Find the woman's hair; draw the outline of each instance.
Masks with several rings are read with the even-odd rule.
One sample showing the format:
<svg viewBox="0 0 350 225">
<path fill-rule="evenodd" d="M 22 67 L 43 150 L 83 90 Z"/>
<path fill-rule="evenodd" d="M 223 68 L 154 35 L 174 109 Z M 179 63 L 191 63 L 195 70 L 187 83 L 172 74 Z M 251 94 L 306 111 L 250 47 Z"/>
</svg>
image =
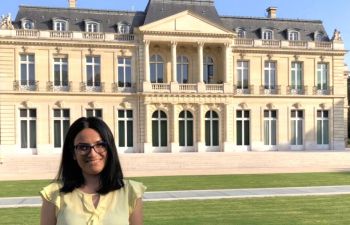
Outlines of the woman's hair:
<svg viewBox="0 0 350 225">
<path fill-rule="evenodd" d="M 101 194 L 105 194 L 111 191 L 119 189 L 124 186 L 123 175 L 113 135 L 106 123 L 100 119 L 95 117 L 81 117 L 74 122 L 70 127 L 66 135 L 63 147 L 62 156 L 60 165 L 56 181 L 61 182 L 63 185 L 59 191 L 66 193 L 71 192 L 76 188 L 81 187 L 85 182 L 81 169 L 74 157 L 75 152 L 74 149 L 74 141 L 78 133 L 79 133 L 86 128 L 90 128 L 96 131 L 101 136 L 102 140 L 106 143 L 107 155 L 105 166 L 100 174 L 100 189 L 96 191 Z"/>
</svg>

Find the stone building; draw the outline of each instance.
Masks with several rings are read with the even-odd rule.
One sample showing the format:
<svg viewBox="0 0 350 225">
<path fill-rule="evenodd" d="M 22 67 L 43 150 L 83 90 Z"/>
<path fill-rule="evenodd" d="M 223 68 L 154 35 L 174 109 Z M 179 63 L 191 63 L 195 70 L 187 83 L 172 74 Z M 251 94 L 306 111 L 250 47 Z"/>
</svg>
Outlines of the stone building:
<svg viewBox="0 0 350 225">
<path fill-rule="evenodd" d="M 82 116 L 100 116 L 111 128 L 115 136 L 119 152 L 125 153 L 238 151 L 301 150 L 344 150 L 347 134 L 347 83 L 344 74 L 344 56 L 346 52 L 339 32 L 335 31 L 333 37 L 328 36 L 320 20 L 278 19 L 276 7 L 268 7 L 267 18 L 227 16 L 219 16 L 213 0 L 150 0 L 144 11 L 121 11 L 86 9 L 77 8 L 75 0 L 69 0 L 69 8 L 59 8 L 20 6 L 16 18 L 12 21 L 9 16 L 2 18 L 0 34 L 0 150 L 5 153 L 32 154 L 60 153 L 66 130 L 73 121 Z"/>
</svg>

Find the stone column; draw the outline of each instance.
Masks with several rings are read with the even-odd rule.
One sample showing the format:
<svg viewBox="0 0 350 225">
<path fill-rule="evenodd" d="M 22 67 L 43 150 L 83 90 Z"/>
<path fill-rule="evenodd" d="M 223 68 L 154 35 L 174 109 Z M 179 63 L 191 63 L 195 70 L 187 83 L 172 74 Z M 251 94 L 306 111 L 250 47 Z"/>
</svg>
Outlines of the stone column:
<svg viewBox="0 0 350 225">
<path fill-rule="evenodd" d="M 223 133 L 224 142 L 223 151 L 226 152 L 233 152 L 234 150 L 234 146 L 233 127 L 234 122 L 233 117 L 234 112 L 233 107 L 231 104 L 225 104 L 224 107 L 224 120 L 222 121 L 224 128 L 224 135 Z"/>
<path fill-rule="evenodd" d="M 232 93 L 233 91 L 233 83 L 232 68 L 232 58 L 230 43 L 225 43 L 224 48 L 223 56 L 224 60 L 224 76 L 223 80 L 224 84 L 224 93 Z"/>
<path fill-rule="evenodd" d="M 199 82 L 202 83 L 203 83 L 203 49 L 204 43 L 202 42 L 198 42 L 198 63 L 199 69 L 198 67 L 199 78 Z"/>
<path fill-rule="evenodd" d="M 202 105 L 198 105 L 198 116 L 197 120 L 198 126 L 197 131 L 198 129 L 197 146 L 197 151 L 200 152 L 205 152 L 205 129 L 204 106 Z"/>
<path fill-rule="evenodd" d="M 150 82 L 150 65 L 149 67 L 150 62 L 150 58 L 149 51 L 150 41 L 146 40 L 144 40 L 144 64 L 145 62 L 144 68 L 145 72 L 144 73 L 144 81 L 149 82 Z"/>
<path fill-rule="evenodd" d="M 151 111 L 150 106 L 146 103 L 145 102 L 144 109 L 144 147 L 144 153 L 152 153 L 152 124 Z"/>
<path fill-rule="evenodd" d="M 179 151 L 179 144 L 178 140 L 179 140 L 178 134 L 179 130 L 178 124 L 178 120 L 177 105 L 172 105 L 171 112 L 171 117 L 170 121 L 171 121 L 170 127 L 172 127 L 173 128 L 171 134 L 170 132 L 171 138 L 170 136 L 171 146 L 171 152 L 174 153 L 178 153 Z"/>
<path fill-rule="evenodd" d="M 177 46 L 177 42 L 173 42 L 175 41 L 171 42 L 171 47 L 172 63 L 172 82 L 177 82 L 177 51 L 176 53 L 177 49 L 176 50 Z"/>
</svg>

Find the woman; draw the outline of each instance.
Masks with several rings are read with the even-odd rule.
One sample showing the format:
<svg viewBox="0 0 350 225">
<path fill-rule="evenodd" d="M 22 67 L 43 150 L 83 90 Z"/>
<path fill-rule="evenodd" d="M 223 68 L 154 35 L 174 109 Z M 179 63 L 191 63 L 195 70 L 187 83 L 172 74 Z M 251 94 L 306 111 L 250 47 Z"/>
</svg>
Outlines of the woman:
<svg viewBox="0 0 350 225">
<path fill-rule="evenodd" d="M 64 143 L 61 162 L 56 181 L 45 187 L 40 193 L 43 199 L 41 211 L 41 225 L 143 225 L 142 198 L 145 188 L 141 183 L 129 180 L 124 180 L 122 171 L 112 133 L 104 121 L 94 117 L 87 118 L 83 117 L 75 121 L 68 130 Z"/>
</svg>

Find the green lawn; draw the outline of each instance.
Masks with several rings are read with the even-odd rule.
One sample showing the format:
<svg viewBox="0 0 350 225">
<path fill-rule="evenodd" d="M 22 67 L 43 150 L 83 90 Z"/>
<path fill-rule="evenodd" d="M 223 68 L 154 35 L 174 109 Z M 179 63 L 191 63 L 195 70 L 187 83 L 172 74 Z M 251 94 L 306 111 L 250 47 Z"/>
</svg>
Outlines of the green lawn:
<svg viewBox="0 0 350 225">
<path fill-rule="evenodd" d="M 144 183 L 148 187 L 147 191 L 163 191 L 178 190 L 221 189 L 248 188 L 277 187 L 314 186 L 337 185 L 350 185 L 350 172 L 340 172 L 338 173 L 305 173 L 283 174 L 265 174 L 251 175 L 247 174 L 241 175 L 224 175 L 202 176 L 181 176 L 159 177 L 145 177 L 131 178 Z M 39 190 L 50 182 L 49 180 L 38 180 L 34 181 L 0 181 L 0 197 L 27 196 L 37 196 Z"/>
<path fill-rule="evenodd" d="M 350 195 L 343 195 L 342 196 L 290 197 L 238 199 L 181 201 L 161 202 L 145 202 L 144 207 L 144 211 L 145 225 L 246 225 L 350 225 Z M 2 225 L 33 225 L 39 223 L 39 208 L 19 208 L 17 209 L 0 209 L 0 220 Z"/>
</svg>

